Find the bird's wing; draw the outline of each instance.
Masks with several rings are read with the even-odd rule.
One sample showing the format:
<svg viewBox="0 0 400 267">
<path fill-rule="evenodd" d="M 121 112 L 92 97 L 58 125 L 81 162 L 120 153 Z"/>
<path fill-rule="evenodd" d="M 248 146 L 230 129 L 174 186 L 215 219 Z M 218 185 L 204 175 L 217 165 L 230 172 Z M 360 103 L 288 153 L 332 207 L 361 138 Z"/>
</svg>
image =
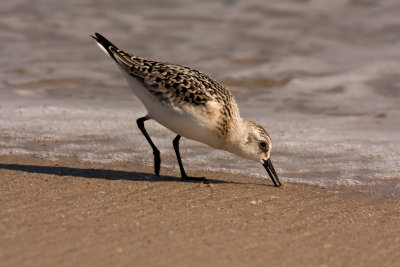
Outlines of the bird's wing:
<svg viewBox="0 0 400 267">
<path fill-rule="evenodd" d="M 229 91 L 222 85 L 201 72 L 183 66 L 150 60 L 144 59 L 125 52 L 120 50 L 103 36 L 97 33 L 93 37 L 98 43 L 101 48 L 125 70 L 128 74 L 141 81 L 146 89 L 162 101 L 171 104 L 183 104 L 185 103 L 197 105 L 206 105 L 208 101 L 215 101 L 223 103 L 229 103 L 234 102 L 233 97 Z"/>
</svg>

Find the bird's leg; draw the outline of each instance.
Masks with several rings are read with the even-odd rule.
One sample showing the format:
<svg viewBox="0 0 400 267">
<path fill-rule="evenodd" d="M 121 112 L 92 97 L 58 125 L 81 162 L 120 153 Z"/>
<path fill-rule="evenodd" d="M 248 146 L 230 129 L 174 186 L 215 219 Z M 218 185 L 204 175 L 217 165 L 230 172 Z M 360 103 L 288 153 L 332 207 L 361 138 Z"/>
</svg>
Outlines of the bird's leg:
<svg viewBox="0 0 400 267">
<path fill-rule="evenodd" d="M 144 121 L 148 120 L 150 118 L 144 117 L 140 117 L 142 118 L 137 119 L 137 123 L 138 127 L 141 131 L 145 137 L 152 148 L 153 149 L 154 159 L 154 167 L 155 173 L 158 177 L 159 176 L 161 160 L 160 159 L 160 153 L 159 151 L 152 141 L 146 130 L 144 126 Z"/>
<path fill-rule="evenodd" d="M 181 137 L 182 136 L 178 135 L 174 138 L 173 143 L 173 145 L 177 158 L 181 174 L 182 179 L 185 180 L 189 180 L 200 181 L 204 183 L 208 183 L 207 179 L 204 177 L 191 177 L 187 176 L 183 167 L 183 166 L 179 150 L 179 141 Z"/>
</svg>

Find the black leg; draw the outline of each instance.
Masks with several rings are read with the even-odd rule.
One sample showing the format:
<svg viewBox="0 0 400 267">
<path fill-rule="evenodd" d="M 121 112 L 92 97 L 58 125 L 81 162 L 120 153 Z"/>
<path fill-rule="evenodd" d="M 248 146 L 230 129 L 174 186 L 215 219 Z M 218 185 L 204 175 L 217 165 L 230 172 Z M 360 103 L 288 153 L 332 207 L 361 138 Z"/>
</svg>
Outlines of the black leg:
<svg viewBox="0 0 400 267">
<path fill-rule="evenodd" d="M 187 176 L 183 167 L 183 166 L 179 150 L 179 141 L 181 137 L 182 136 L 178 135 L 174 138 L 173 143 L 173 145 L 177 158 L 181 174 L 182 179 L 185 180 L 191 180 L 200 181 L 204 183 L 208 183 L 207 179 L 203 177 L 191 177 Z"/>
<path fill-rule="evenodd" d="M 158 177 L 159 176 L 161 160 L 160 159 L 160 153 L 159 151 L 152 141 L 146 130 L 144 126 L 144 121 L 148 120 L 148 118 L 147 117 L 144 117 L 137 119 L 137 124 L 139 128 L 151 146 L 153 150 L 154 158 L 154 167 L 155 173 Z"/>
</svg>

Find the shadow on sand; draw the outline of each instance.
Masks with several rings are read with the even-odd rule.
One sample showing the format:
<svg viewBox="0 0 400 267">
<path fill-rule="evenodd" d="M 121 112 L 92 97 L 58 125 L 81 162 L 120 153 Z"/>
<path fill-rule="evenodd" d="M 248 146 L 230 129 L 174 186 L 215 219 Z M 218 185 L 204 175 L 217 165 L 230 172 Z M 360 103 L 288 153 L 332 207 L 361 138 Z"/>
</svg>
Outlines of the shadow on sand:
<svg viewBox="0 0 400 267">
<path fill-rule="evenodd" d="M 89 178 L 111 180 L 120 180 L 141 181 L 156 182 L 161 181 L 180 182 L 199 183 L 198 181 L 188 180 L 183 180 L 179 178 L 171 176 L 163 176 L 158 177 L 152 174 L 140 172 L 133 172 L 114 170 L 98 169 L 94 168 L 88 169 L 54 166 L 23 165 L 21 164 L 4 164 L 0 163 L 0 169 L 5 169 L 17 171 L 21 171 L 30 173 L 49 174 L 61 176 L 68 176 Z M 215 184 L 221 184 L 225 183 L 232 184 L 248 184 L 238 182 L 218 180 L 211 179 L 207 179 L 208 183 Z M 258 184 L 265 186 L 271 186 L 264 184 Z"/>
</svg>

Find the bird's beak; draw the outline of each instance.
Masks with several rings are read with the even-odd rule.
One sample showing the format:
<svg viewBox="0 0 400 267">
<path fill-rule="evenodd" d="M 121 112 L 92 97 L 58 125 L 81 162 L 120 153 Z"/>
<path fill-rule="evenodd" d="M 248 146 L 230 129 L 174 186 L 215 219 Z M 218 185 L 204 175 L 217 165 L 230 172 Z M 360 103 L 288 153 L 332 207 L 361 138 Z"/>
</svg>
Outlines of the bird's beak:
<svg viewBox="0 0 400 267">
<path fill-rule="evenodd" d="M 277 175 L 275 170 L 270 159 L 266 160 L 264 160 L 264 164 L 263 165 L 266 170 L 268 173 L 271 179 L 275 186 L 275 187 L 279 187 L 283 184 L 279 181 L 278 175 Z"/>
</svg>

